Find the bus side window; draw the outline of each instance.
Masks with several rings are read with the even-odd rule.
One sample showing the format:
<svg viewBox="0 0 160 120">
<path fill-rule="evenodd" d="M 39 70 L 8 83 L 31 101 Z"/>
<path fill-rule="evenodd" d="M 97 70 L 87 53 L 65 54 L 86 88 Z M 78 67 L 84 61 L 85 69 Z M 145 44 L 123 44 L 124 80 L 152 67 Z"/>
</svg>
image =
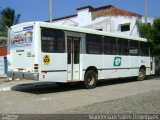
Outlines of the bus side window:
<svg viewBox="0 0 160 120">
<path fill-rule="evenodd" d="M 89 54 L 102 54 L 103 53 L 102 40 L 102 36 L 89 34 L 86 34 L 86 53 Z"/>
<path fill-rule="evenodd" d="M 149 46 L 148 42 L 140 42 L 140 55 L 143 56 L 149 56 Z"/>
<path fill-rule="evenodd" d="M 64 53 L 65 51 L 65 44 L 64 33 L 63 31 L 49 28 L 42 28 L 41 31 L 42 49 L 42 52 L 53 53 Z"/>
<path fill-rule="evenodd" d="M 119 38 L 118 39 L 118 55 L 129 55 L 129 47 L 128 40 L 127 39 Z"/>
<path fill-rule="evenodd" d="M 139 42 L 134 40 L 130 40 L 130 47 L 129 52 L 131 56 L 139 56 Z"/>
<path fill-rule="evenodd" d="M 106 37 L 105 35 L 104 40 L 104 54 L 110 55 L 117 54 L 117 50 L 116 39 L 115 37 Z"/>
</svg>

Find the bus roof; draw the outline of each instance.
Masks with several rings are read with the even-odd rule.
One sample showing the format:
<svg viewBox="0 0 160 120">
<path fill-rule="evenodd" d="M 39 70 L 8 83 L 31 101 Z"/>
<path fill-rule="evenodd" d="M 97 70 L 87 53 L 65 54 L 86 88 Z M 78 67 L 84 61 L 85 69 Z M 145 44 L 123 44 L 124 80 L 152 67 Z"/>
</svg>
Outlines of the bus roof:
<svg viewBox="0 0 160 120">
<path fill-rule="evenodd" d="M 27 22 L 18 24 L 11 27 L 11 29 L 13 29 L 17 27 L 26 26 L 28 26 L 36 24 L 40 26 L 41 27 L 53 28 L 58 29 L 69 31 L 77 32 L 82 33 L 86 33 L 100 35 L 115 37 L 123 38 L 128 39 L 143 41 L 148 41 L 144 38 L 136 37 L 125 35 L 120 34 L 116 33 L 107 32 L 103 31 L 100 31 L 92 29 L 86 28 L 76 27 L 64 25 L 59 25 L 59 24 L 44 22 L 38 21 L 35 21 L 31 22 Z"/>
</svg>

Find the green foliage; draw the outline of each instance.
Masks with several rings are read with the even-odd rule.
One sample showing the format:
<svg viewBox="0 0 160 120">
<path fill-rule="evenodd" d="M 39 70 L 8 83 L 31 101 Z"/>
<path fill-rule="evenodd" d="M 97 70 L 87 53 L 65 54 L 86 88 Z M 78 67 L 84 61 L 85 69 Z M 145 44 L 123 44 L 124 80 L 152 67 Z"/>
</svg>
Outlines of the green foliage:
<svg viewBox="0 0 160 120">
<path fill-rule="evenodd" d="M 8 28 L 9 28 L 13 25 L 18 23 L 20 16 L 20 14 L 17 14 L 16 16 L 14 9 L 8 8 L 6 8 L 1 11 L 0 12 L 0 36 L 6 37 L 7 35 Z"/>
<path fill-rule="evenodd" d="M 142 22 L 137 21 L 137 25 L 140 37 L 145 38 L 147 38 L 149 40 L 151 36 L 152 30 L 152 26 L 149 24 L 146 25 L 145 23 L 140 23 Z"/>
<path fill-rule="evenodd" d="M 1 38 L 0 39 L 0 46 L 8 45 L 7 44 L 7 39 Z"/>
<path fill-rule="evenodd" d="M 152 52 L 154 55 L 160 55 L 160 18 L 156 18 L 153 22 L 152 26 L 151 24 L 140 23 L 142 22 L 138 21 L 137 22 L 137 26 L 139 33 L 140 37 L 146 38 L 150 44 Z"/>
<path fill-rule="evenodd" d="M 160 44 L 160 18 L 158 19 L 159 18 L 155 19 L 152 26 L 153 26 L 153 36 L 154 38 L 153 39 L 155 44 Z"/>
</svg>

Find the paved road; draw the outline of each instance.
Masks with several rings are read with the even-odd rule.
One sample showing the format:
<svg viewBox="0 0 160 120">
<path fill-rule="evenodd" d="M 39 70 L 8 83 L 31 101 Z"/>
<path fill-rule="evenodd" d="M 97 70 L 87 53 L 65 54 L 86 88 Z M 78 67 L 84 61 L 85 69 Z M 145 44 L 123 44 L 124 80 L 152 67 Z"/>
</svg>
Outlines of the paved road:
<svg viewBox="0 0 160 120">
<path fill-rule="evenodd" d="M 99 83 L 97 88 L 91 90 L 81 89 L 81 87 L 77 85 L 72 85 L 65 87 L 60 87 L 55 85 L 41 88 L 36 86 L 31 87 L 31 84 L 26 84 L 14 86 L 11 91 L 0 92 L 0 113 L 23 113 L 34 114 L 67 113 L 108 113 L 127 112 L 125 111 L 132 112 L 143 112 L 150 113 L 154 112 L 155 113 L 160 113 L 159 109 L 160 104 L 158 100 L 160 99 L 160 98 L 156 96 L 160 96 L 159 92 L 160 90 L 160 79 L 152 79 L 144 81 L 139 82 L 134 80 L 120 79 L 121 80 L 107 81 L 103 81 Z M 129 104 L 126 107 L 125 104 Z"/>
<path fill-rule="evenodd" d="M 98 103 L 83 107 L 78 107 L 80 108 L 66 110 L 60 111 L 57 113 L 68 114 L 82 114 L 80 113 L 87 114 L 160 114 L 160 90 L 155 90 L 157 91 L 152 91 L 145 93 L 131 96 L 118 99 L 114 100 L 107 101 Z"/>
</svg>

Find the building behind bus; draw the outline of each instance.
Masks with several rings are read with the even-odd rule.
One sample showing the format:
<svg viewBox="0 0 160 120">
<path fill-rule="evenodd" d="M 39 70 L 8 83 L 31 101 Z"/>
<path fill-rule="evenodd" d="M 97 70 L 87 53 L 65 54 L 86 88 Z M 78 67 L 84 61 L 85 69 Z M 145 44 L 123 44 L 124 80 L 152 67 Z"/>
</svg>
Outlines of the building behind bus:
<svg viewBox="0 0 160 120">
<path fill-rule="evenodd" d="M 110 32 L 127 35 L 132 36 L 139 37 L 138 29 L 137 29 L 136 25 L 136 21 L 139 20 L 142 22 L 145 22 L 145 17 L 137 13 L 131 12 L 115 7 L 112 5 L 107 5 L 105 6 L 101 6 L 96 8 L 91 6 L 86 6 L 75 9 L 77 10 L 77 14 L 70 15 L 58 18 L 53 19 L 53 21 L 51 22 L 58 24 L 69 25 L 73 26 L 89 28 L 98 30 L 103 31 Z M 153 17 L 148 17 L 147 20 L 148 24 L 152 24 L 152 23 L 154 19 Z"/>
</svg>

